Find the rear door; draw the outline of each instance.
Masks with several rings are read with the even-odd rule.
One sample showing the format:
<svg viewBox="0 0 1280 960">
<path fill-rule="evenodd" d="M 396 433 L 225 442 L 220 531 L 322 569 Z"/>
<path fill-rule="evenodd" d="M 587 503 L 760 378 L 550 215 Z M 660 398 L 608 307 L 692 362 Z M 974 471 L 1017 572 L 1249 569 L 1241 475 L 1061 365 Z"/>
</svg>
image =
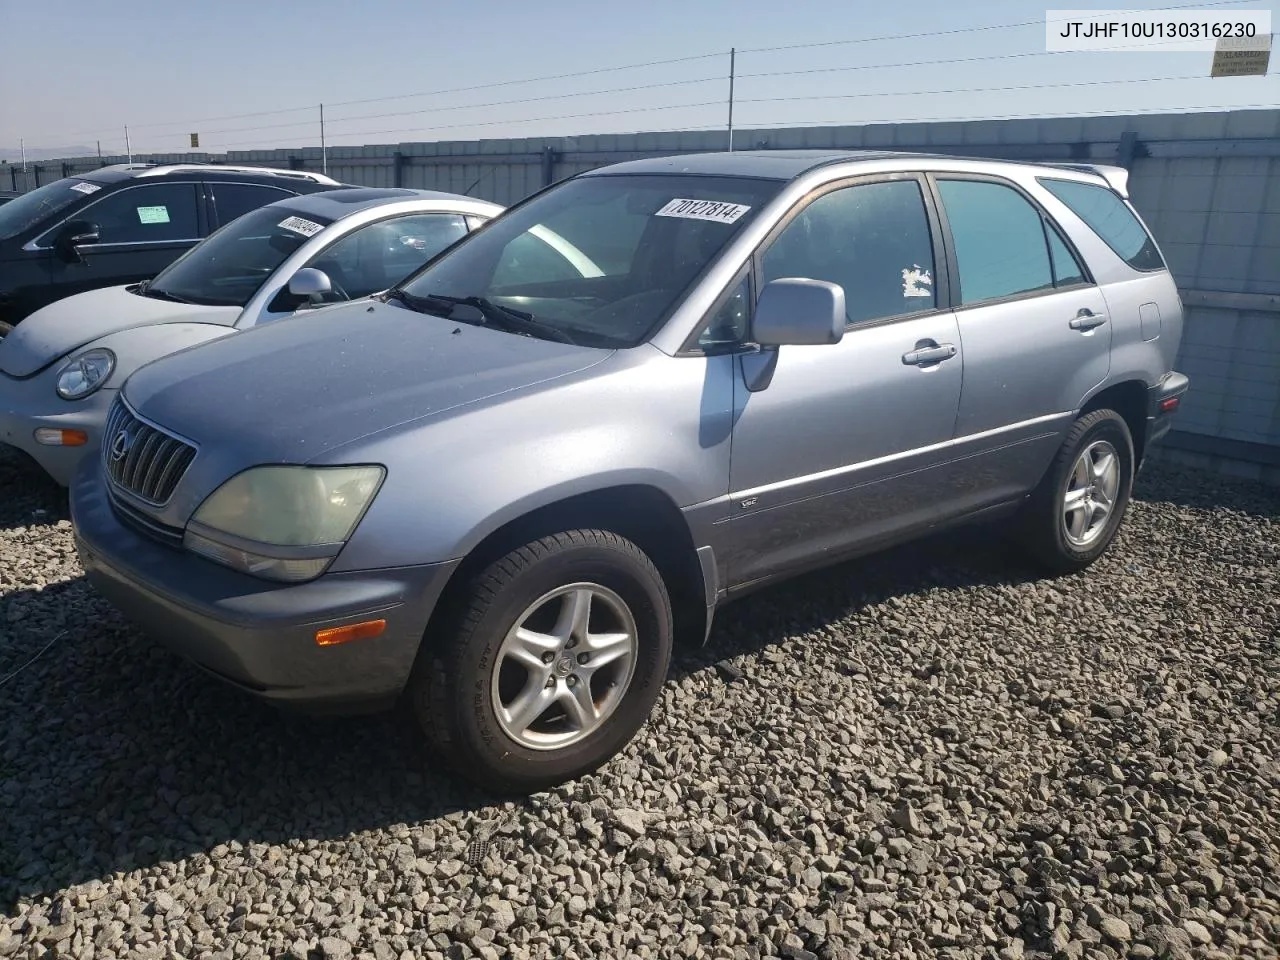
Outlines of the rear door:
<svg viewBox="0 0 1280 960">
<path fill-rule="evenodd" d="M 150 183 L 144 181 L 113 192 L 77 212 L 74 219 L 91 221 L 100 227 L 100 243 L 81 247 L 82 262 L 69 263 L 50 251 L 48 256 L 54 300 L 95 288 L 136 282 L 153 277 L 203 236 L 206 226 L 201 208 L 201 192 L 199 183 L 170 181 Z M 40 238 L 38 245 L 49 248 L 59 227 L 55 227 Z"/>
<path fill-rule="evenodd" d="M 1056 448 L 1061 433 L 1086 395 L 1107 377 L 1110 361 L 1111 330 L 1102 293 L 1064 234 L 1030 196 L 1010 182 L 998 178 L 940 173 L 932 178 L 938 196 L 954 271 L 952 286 L 964 356 L 964 382 L 956 424 L 957 456 L 977 457 L 965 463 L 961 509 L 975 509 L 1019 495 L 1037 482 Z"/>
<path fill-rule="evenodd" d="M 293 192 L 267 185 L 229 182 L 208 182 L 205 186 L 210 199 L 213 212 L 211 231 L 236 219 L 246 213 L 270 203 L 296 196 Z"/>
</svg>

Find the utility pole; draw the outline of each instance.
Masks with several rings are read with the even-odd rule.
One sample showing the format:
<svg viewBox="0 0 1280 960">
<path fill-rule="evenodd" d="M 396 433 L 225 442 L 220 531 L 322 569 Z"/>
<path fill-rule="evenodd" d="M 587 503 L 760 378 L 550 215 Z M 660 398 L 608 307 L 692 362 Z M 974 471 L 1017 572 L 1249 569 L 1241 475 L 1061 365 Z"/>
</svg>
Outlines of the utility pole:
<svg viewBox="0 0 1280 960">
<path fill-rule="evenodd" d="M 132 164 L 132 155 L 129 135 L 128 126 L 124 124 L 124 133 L 126 146 L 127 160 L 128 164 Z"/>
<path fill-rule="evenodd" d="M 22 170 L 25 176 L 27 170 L 27 165 L 25 151 L 25 139 L 20 137 L 20 146 Z"/>
<path fill-rule="evenodd" d="M 100 139 L 96 141 L 97 145 L 97 155 L 101 165 L 102 157 L 101 144 Z"/>
<path fill-rule="evenodd" d="M 323 102 L 319 106 L 320 133 L 322 152 L 322 172 L 327 176 L 327 148 L 325 134 L 324 109 Z"/>
<path fill-rule="evenodd" d="M 729 88 L 728 113 L 728 144 L 727 148 L 728 152 L 733 152 L 733 117 L 735 72 L 736 48 L 731 48 L 730 57 Z"/>
</svg>

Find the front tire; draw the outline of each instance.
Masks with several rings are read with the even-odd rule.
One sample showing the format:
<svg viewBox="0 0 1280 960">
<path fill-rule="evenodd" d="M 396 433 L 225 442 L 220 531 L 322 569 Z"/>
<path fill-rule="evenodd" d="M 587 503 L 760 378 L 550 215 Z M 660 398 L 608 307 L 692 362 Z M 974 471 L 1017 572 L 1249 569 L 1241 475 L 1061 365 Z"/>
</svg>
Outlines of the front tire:
<svg viewBox="0 0 1280 960">
<path fill-rule="evenodd" d="M 1073 573 L 1085 569 L 1106 551 L 1116 535 L 1129 502 L 1134 475 L 1135 457 L 1131 434 L 1125 420 L 1114 410 L 1100 409 L 1080 417 L 1069 430 L 1054 461 L 1024 509 L 1022 520 L 1022 541 L 1032 557 L 1054 573 Z"/>
<path fill-rule="evenodd" d="M 494 561 L 474 578 L 437 635 L 429 635 L 410 684 L 410 700 L 417 720 L 431 742 L 456 771 L 482 786 L 501 793 L 530 793 L 590 773 L 623 748 L 648 718 L 666 675 L 672 648 L 672 611 L 666 586 L 652 562 L 634 543 L 606 530 L 574 530 L 535 540 Z"/>
</svg>

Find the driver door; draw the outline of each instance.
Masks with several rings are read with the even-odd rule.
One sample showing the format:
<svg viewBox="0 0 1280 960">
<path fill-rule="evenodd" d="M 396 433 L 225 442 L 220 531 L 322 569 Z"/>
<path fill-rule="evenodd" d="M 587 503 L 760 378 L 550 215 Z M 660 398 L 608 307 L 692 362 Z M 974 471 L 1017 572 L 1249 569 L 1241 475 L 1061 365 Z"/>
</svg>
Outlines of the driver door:
<svg viewBox="0 0 1280 960">
<path fill-rule="evenodd" d="M 939 285 L 940 231 L 932 209 L 925 203 L 922 177 L 900 176 L 841 184 L 802 204 L 768 243 L 756 262 L 760 285 L 784 277 L 804 277 L 838 283 L 846 294 L 847 326 L 840 344 L 781 347 L 777 353 L 738 354 L 725 566 L 731 584 L 741 586 L 817 562 L 928 523 L 945 512 L 952 494 L 941 479 L 960 401 L 962 362 L 957 322 Z M 939 347 L 946 359 L 922 360 L 920 351 Z M 762 366 L 772 363 L 772 377 L 760 378 Z"/>
</svg>

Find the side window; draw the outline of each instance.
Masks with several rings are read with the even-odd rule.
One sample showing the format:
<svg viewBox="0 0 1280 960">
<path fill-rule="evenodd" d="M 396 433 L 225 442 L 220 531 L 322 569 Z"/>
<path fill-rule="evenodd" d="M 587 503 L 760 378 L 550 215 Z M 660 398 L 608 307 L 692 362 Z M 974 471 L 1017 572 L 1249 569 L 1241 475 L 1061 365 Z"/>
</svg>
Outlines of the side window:
<svg viewBox="0 0 1280 960">
<path fill-rule="evenodd" d="M 334 286 L 330 300 L 357 299 L 387 289 L 407 276 L 432 257 L 467 233 L 466 221 L 462 216 L 447 214 L 420 214 L 381 221 L 361 227 L 319 253 L 306 265 L 325 271 Z"/>
<path fill-rule="evenodd" d="M 99 225 L 102 244 L 177 241 L 198 239 L 200 235 L 197 212 L 197 186 L 192 183 L 161 183 L 123 189 L 106 197 L 84 209 L 79 217 Z"/>
<path fill-rule="evenodd" d="M 931 310 L 936 307 L 933 249 L 925 205 L 918 183 L 912 179 L 850 186 L 828 193 L 813 201 L 785 227 L 763 254 L 763 283 L 788 276 L 831 281 L 844 287 L 848 322 L 855 323 Z"/>
<path fill-rule="evenodd" d="M 960 303 L 967 304 L 1029 293 L 1054 287 L 1041 213 L 1012 187 L 984 181 L 939 179 L 938 186 L 955 245 L 960 281 Z"/>
<path fill-rule="evenodd" d="M 491 283 L 495 287 L 517 286 L 524 283 L 579 279 L 584 275 L 567 258 L 541 238 L 526 231 L 507 244 L 495 269 Z"/>
<path fill-rule="evenodd" d="M 1046 222 L 1045 228 L 1048 239 L 1055 285 L 1059 287 L 1070 286 L 1087 282 L 1083 268 L 1055 227 Z"/>
<path fill-rule="evenodd" d="M 268 186 L 234 183 L 209 183 L 211 190 L 219 224 L 224 225 L 251 211 L 267 204 L 293 196 L 291 192 Z"/>
<path fill-rule="evenodd" d="M 1161 270 L 1165 266 L 1153 241 L 1124 200 L 1108 188 L 1080 182 L 1039 177 L 1038 182 L 1078 216 L 1122 259 L 1136 270 L 1145 271 Z"/>
</svg>

